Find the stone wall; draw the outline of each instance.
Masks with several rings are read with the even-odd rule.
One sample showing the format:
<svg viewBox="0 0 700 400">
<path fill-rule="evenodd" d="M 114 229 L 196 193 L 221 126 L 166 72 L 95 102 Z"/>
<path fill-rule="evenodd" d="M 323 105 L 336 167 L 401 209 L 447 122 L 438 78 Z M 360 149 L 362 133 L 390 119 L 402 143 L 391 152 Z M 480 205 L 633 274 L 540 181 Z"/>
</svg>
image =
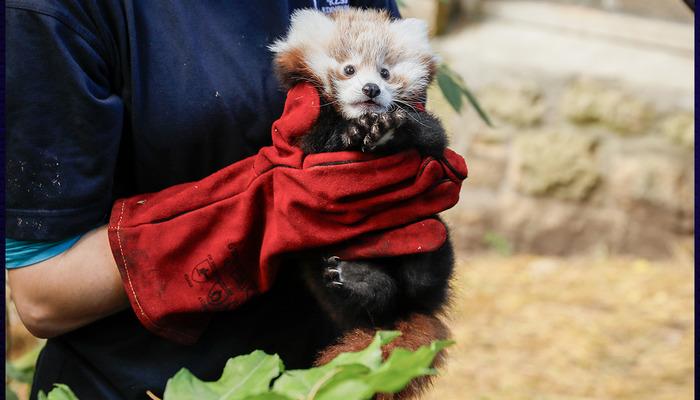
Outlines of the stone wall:
<svg viewBox="0 0 700 400">
<path fill-rule="evenodd" d="M 496 125 L 489 129 L 469 107 L 459 114 L 452 112 L 436 87 L 430 93 L 428 107 L 439 115 L 451 133 L 452 147 L 466 158 L 470 172 L 458 206 L 446 213 L 457 247 L 471 251 L 491 247 L 505 252 L 516 251 L 563 255 L 592 251 L 652 257 L 666 257 L 680 248 L 692 250 L 694 227 L 694 47 L 692 14 L 679 0 L 639 1 L 558 0 L 554 1 L 506 0 L 460 0 L 464 15 L 456 15 L 448 33 L 435 39 L 435 45 L 444 60 L 467 81 Z M 403 15 L 435 20 L 429 17 L 438 2 L 430 0 L 409 0 Z"/>
<path fill-rule="evenodd" d="M 484 248 L 486 235 L 500 235 L 517 250 L 549 254 L 565 254 L 600 250 L 654 257 L 669 255 L 679 243 L 692 237 L 694 213 L 694 171 L 693 166 L 694 122 L 692 113 L 679 109 L 661 111 L 656 109 L 651 101 L 635 96 L 613 83 L 581 78 L 566 83 L 561 93 L 548 93 L 533 82 L 489 85 L 478 91 L 478 97 L 495 124 L 496 129 L 477 123 L 465 130 L 459 118 L 451 122 L 453 148 L 466 157 L 470 171 L 459 206 L 448 213 L 456 242 L 465 249 Z"/>
</svg>

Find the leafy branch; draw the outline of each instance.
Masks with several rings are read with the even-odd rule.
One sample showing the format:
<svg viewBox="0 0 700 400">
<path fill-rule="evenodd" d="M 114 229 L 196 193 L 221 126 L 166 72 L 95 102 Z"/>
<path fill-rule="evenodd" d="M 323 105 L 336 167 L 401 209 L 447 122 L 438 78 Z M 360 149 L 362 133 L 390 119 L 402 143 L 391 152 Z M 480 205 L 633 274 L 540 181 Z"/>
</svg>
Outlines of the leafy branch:
<svg viewBox="0 0 700 400">
<path fill-rule="evenodd" d="M 258 350 L 249 354 L 229 359 L 220 378 L 210 382 L 200 380 L 184 367 L 167 381 L 162 400 L 200 399 L 205 400 L 368 400 L 377 393 L 396 393 L 406 387 L 413 378 L 434 374 L 435 370 L 431 366 L 436 355 L 454 342 L 448 341 L 436 341 L 415 351 L 400 348 L 396 348 L 386 360 L 382 360 L 382 348 L 401 334 L 394 331 L 379 331 L 369 346 L 361 351 L 341 354 L 326 365 L 304 370 L 285 370 L 282 360 L 276 355 L 270 355 Z M 67 385 L 57 384 L 47 395 L 40 391 L 39 400 L 79 400 Z M 161 399 L 150 391 L 146 394 L 153 400 Z"/>
</svg>

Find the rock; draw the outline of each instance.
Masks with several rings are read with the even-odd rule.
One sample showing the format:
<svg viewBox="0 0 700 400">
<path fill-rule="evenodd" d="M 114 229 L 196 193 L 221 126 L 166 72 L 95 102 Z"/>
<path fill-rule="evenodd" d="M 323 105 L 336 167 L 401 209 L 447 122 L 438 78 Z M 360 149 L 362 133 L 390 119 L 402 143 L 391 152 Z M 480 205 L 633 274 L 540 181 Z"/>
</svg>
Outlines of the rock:
<svg viewBox="0 0 700 400">
<path fill-rule="evenodd" d="M 499 217 L 499 225 L 496 230 L 503 233 L 518 252 L 531 252 L 537 254 L 561 255 L 591 252 L 602 245 L 612 246 L 620 242 L 623 232 L 625 217 L 624 213 L 612 208 L 590 207 L 583 203 L 566 202 L 553 199 L 539 199 L 513 193 L 503 197 L 501 204 L 501 213 Z"/>
<path fill-rule="evenodd" d="M 466 159 L 469 170 L 468 187 L 488 187 L 494 189 L 499 188 L 504 182 L 506 173 L 506 169 L 508 162 L 508 154 L 506 143 L 506 136 L 497 134 L 498 130 L 487 129 L 479 132 L 473 139 L 468 148 Z"/>
<path fill-rule="evenodd" d="M 670 115 L 662 120 L 660 128 L 661 134 L 673 142 L 684 147 L 692 150 L 694 147 L 694 114 L 690 112 L 677 112 Z"/>
<path fill-rule="evenodd" d="M 484 241 L 485 232 L 492 230 L 498 219 L 499 211 L 493 201 L 490 202 L 491 206 L 487 204 L 479 204 L 481 201 L 473 201 L 468 190 L 462 190 L 467 193 L 462 195 L 463 200 L 460 205 L 442 214 L 445 221 L 450 229 L 450 238 L 456 250 L 469 252 L 477 250 L 482 250 L 486 249 L 486 245 Z"/>
<path fill-rule="evenodd" d="M 506 166 L 506 162 L 505 158 L 494 157 L 487 155 L 483 155 L 473 152 L 469 158 L 468 156 L 467 163 L 469 170 L 469 176 L 467 185 L 477 187 L 486 187 L 496 189 L 501 186 L 505 178 Z"/>
<path fill-rule="evenodd" d="M 515 82 L 488 86 L 479 91 L 477 98 L 488 115 L 497 121 L 502 121 L 518 127 L 529 127 L 534 126 L 540 123 L 546 109 L 542 91 L 537 85 L 531 82 Z"/>
<path fill-rule="evenodd" d="M 694 218 L 694 206 L 693 202 L 694 190 L 693 180 L 694 176 L 692 161 L 688 158 L 685 162 L 674 154 L 642 152 L 637 152 L 613 159 L 609 181 L 610 192 L 615 203 L 628 214 L 631 220 L 640 221 L 640 229 L 664 229 L 668 232 L 689 233 L 693 231 L 692 222 Z M 644 236 L 643 232 L 638 235 Z"/>
<path fill-rule="evenodd" d="M 578 134 L 565 134 L 554 132 L 523 134 L 514 140 L 513 171 L 515 186 L 520 192 L 536 196 L 549 196 L 566 200 L 584 200 L 593 191 L 600 179 L 595 152 L 597 141 L 594 137 Z"/>
<path fill-rule="evenodd" d="M 653 118 L 654 110 L 650 103 L 641 100 L 621 90 L 591 79 L 579 79 L 571 84 L 564 93 L 561 104 L 563 114 L 571 121 L 577 123 L 600 123 L 607 126 L 617 133 L 622 134 L 641 134 L 645 132 Z"/>
<path fill-rule="evenodd" d="M 636 152 L 614 158 L 611 165 L 609 181 L 610 191 L 613 197 L 620 206 L 628 210 L 637 205 L 646 205 L 668 210 L 672 212 L 680 211 L 687 206 L 682 199 L 680 195 L 684 180 L 685 166 L 670 154 Z"/>
</svg>

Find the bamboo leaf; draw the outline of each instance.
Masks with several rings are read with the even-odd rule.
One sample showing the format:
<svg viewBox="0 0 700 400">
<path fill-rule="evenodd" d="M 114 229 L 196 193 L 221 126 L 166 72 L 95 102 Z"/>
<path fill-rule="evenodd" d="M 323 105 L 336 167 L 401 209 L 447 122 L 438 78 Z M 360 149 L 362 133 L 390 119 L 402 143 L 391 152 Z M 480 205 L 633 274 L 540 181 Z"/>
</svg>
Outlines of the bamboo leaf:
<svg viewBox="0 0 700 400">
<path fill-rule="evenodd" d="M 458 85 L 452 76 L 443 69 L 438 69 L 437 80 L 438 85 L 447 101 L 457 113 L 461 112 L 462 104 L 462 93 Z"/>
<path fill-rule="evenodd" d="M 482 108 L 480 104 L 476 98 L 469 89 L 464 86 L 461 87 L 462 92 L 480 117 L 489 127 L 493 127 L 491 120 Z"/>
</svg>

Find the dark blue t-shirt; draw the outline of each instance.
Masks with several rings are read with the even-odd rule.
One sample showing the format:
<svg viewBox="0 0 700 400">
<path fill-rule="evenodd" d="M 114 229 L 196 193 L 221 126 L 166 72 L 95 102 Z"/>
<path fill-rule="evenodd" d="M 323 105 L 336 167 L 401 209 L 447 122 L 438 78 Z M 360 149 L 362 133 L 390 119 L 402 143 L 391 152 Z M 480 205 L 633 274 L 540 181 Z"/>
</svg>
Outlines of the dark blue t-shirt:
<svg viewBox="0 0 700 400">
<path fill-rule="evenodd" d="M 6 236 L 13 239 L 49 241 L 63 239 L 106 223 L 111 205 L 116 198 L 159 190 L 175 184 L 200 179 L 257 151 L 270 142 L 269 128 L 282 111 L 284 94 L 272 72 L 271 55 L 266 46 L 286 32 L 291 12 L 298 8 L 315 7 L 328 11 L 349 2 L 342 0 L 237 1 L 227 0 L 187 1 L 114 0 L 6 0 L 6 121 L 7 125 Z M 216 379 L 227 358 L 259 348 L 285 353 L 293 364 L 307 362 L 310 350 L 304 342 L 318 333 L 293 312 L 311 305 L 310 300 L 296 292 L 273 291 L 236 311 L 217 316 L 197 345 L 179 346 L 154 336 L 141 327 L 130 309 L 49 341 L 40 358 L 34 387 L 47 390 L 54 381 L 69 384 L 81 399 L 144 398 L 146 389 L 161 393 L 166 379 L 185 366 L 203 378 Z M 393 0 L 350 1 L 348 5 L 388 8 L 395 17 L 399 15 Z"/>
</svg>

